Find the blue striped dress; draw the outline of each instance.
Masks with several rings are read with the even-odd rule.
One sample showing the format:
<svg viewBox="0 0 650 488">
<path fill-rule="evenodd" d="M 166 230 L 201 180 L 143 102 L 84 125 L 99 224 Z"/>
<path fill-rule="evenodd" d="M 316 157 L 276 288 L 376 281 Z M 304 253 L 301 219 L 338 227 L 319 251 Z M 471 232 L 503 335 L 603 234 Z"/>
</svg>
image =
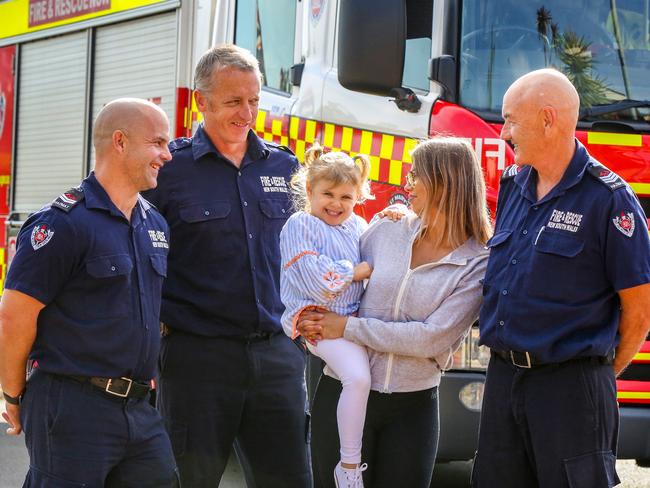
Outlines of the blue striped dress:
<svg viewBox="0 0 650 488">
<path fill-rule="evenodd" d="M 360 263 L 359 237 L 368 226 L 364 219 L 354 214 L 339 226 L 331 226 L 309 213 L 301 211 L 295 213 L 287 220 L 280 234 L 281 267 L 281 299 L 286 308 L 282 318 L 282 325 L 286 334 L 293 338 L 298 335 L 294 322 L 301 311 L 306 307 L 318 305 L 342 315 L 350 315 L 358 310 L 363 289 L 363 282 L 353 282 L 353 267 Z"/>
</svg>

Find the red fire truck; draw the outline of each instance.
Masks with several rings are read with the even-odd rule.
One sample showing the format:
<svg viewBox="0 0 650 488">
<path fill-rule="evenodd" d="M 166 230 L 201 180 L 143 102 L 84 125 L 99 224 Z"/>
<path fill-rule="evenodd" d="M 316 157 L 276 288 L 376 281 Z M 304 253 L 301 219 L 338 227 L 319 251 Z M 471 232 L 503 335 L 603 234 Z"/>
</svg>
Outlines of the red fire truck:
<svg viewBox="0 0 650 488">
<path fill-rule="evenodd" d="M 316 140 L 327 148 L 370 155 L 375 199 L 358 211 L 368 217 L 391 202 L 407 202 L 402 186 L 411 161 L 409 152 L 418 140 L 445 133 L 470 139 L 482 161 L 490 205 L 494 209 L 501 171 L 514 160 L 511 148 L 500 137 L 502 96 L 511 82 L 528 71 L 550 65 L 568 74 L 581 95 L 582 110 L 576 133 L 590 153 L 629 182 L 646 212 L 650 213 L 650 33 L 650 8 L 647 0 L 285 0 L 139 0 L 134 8 L 116 8 L 48 21 L 43 10 L 30 28 L 29 20 L 0 24 L 0 95 L 9 85 L 15 87 L 15 128 L 8 153 L 12 163 L 8 222 L 11 236 L 31 211 L 77 181 L 94 165 L 88 128 L 99 107 L 115 96 L 137 96 L 154 100 L 168 112 L 176 136 L 191 134 L 201 119 L 192 103 L 192 71 L 199 55 L 212 44 L 231 41 L 252 51 L 259 59 L 265 77 L 256 129 L 261 136 L 291 147 L 301 159 L 307 146 Z M 448 460 L 470 459 L 474 453 L 488 351 L 478 347 L 478 331 L 474 328 L 456 355 L 454 369 L 446 373 L 441 384 L 441 438 L 438 458 Z M 619 456 L 650 463 L 650 341 L 646 343 L 617 384 L 621 416 Z M 30 15 L 31 0 L 0 1 L 0 17 Z M 0 138 L 0 187 L 9 173 L 5 167 L 7 142 Z M 5 138 L 11 122 L 10 95 L 5 95 Z M 14 51 L 17 59 L 11 72 L 1 62 Z M 3 211 L 0 193 L 0 219 Z"/>
</svg>

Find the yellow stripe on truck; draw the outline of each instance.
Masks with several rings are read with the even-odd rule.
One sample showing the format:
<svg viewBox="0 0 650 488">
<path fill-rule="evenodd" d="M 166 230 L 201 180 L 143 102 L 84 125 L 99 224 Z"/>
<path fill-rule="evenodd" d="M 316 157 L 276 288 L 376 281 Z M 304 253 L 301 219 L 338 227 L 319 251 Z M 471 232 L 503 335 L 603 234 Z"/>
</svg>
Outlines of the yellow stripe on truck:
<svg viewBox="0 0 650 488">
<path fill-rule="evenodd" d="M 601 145 L 623 146 L 638 147 L 642 147 L 642 136 L 639 134 L 621 134 L 602 132 L 587 132 L 587 140 L 588 144 Z"/>
<path fill-rule="evenodd" d="M 621 391 L 617 392 L 617 399 L 641 400 L 650 400 L 650 392 L 622 392 Z"/>
</svg>

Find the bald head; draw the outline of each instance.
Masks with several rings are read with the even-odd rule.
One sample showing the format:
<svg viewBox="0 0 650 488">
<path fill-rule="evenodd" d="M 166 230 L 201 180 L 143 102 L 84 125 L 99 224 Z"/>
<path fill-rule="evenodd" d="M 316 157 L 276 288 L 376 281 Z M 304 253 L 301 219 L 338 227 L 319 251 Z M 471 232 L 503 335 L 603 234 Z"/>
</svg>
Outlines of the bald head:
<svg viewBox="0 0 650 488">
<path fill-rule="evenodd" d="M 568 131 L 573 134 L 578 118 L 580 103 L 578 92 L 568 78 L 559 71 L 552 69 L 540 69 L 526 74 L 515 81 L 509 88 L 504 96 L 504 105 L 508 102 L 516 101 L 517 105 L 526 106 L 528 110 L 537 111 L 546 107 L 554 109 L 557 113 L 557 123 L 563 131 Z"/>
<path fill-rule="evenodd" d="M 135 133 L 150 122 L 153 119 L 158 119 L 161 117 L 167 120 L 167 116 L 161 108 L 147 100 L 135 98 L 121 98 L 110 102 L 101 109 L 95 120 L 93 131 L 93 142 L 97 155 L 102 155 L 111 148 L 114 133 L 119 130 L 127 135 Z"/>
</svg>

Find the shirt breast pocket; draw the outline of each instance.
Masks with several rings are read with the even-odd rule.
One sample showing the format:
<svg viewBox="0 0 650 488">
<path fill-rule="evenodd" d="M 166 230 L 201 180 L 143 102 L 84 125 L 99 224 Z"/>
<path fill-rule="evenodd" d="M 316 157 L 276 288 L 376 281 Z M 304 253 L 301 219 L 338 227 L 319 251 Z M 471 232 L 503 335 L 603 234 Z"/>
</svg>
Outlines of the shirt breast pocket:
<svg viewBox="0 0 650 488">
<path fill-rule="evenodd" d="M 531 257 L 531 265 L 526 276 L 526 284 L 525 288 L 531 296 L 553 300 L 564 300 L 571 295 L 573 290 L 578 286 L 579 260 L 585 246 L 584 240 L 576 236 L 561 232 L 550 231 L 546 229 L 540 233 L 533 247 L 534 250 Z"/>
<path fill-rule="evenodd" d="M 212 202 L 196 203 L 190 203 L 179 207 L 179 216 L 182 221 L 189 224 L 204 224 L 202 223 L 218 224 L 227 218 L 231 211 L 230 201 L 213 201 Z"/>
<path fill-rule="evenodd" d="M 131 306 L 131 296 L 129 292 L 131 285 L 131 275 L 133 264 L 131 257 L 126 254 L 104 256 L 94 257 L 86 261 L 85 267 L 88 278 L 88 287 L 83 299 L 84 303 L 83 308 L 89 316 L 101 318 L 127 317 Z"/>
<path fill-rule="evenodd" d="M 483 295 L 486 295 L 490 289 L 492 283 L 496 280 L 499 273 L 507 269 L 507 254 L 503 252 L 499 252 L 508 241 L 512 234 L 512 230 L 502 230 L 495 233 L 493 237 L 489 239 L 486 245 L 490 250 L 490 257 L 483 282 Z"/>
<path fill-rule="evenodd" d="M 259 201 L 260 210 L 263 216 L 263 229 L 266 237 L 274 239 L 279 244 L 279 235 L 282 228 L 291 213 L 291 202 L 287 199 L 263 199 Z"/>
<path fill-rule="evenodd" d="M 160 311 L 161 303 L 161 297 L 163 281 L 167 274 L 167 256 L 160 254 L 151 254 L 149 257 L 149 261 L 153 269 L 152 280 L 152 285 L 149 291 L 152 298 L 152 311 L 158 316 Z"/>
</svg>

